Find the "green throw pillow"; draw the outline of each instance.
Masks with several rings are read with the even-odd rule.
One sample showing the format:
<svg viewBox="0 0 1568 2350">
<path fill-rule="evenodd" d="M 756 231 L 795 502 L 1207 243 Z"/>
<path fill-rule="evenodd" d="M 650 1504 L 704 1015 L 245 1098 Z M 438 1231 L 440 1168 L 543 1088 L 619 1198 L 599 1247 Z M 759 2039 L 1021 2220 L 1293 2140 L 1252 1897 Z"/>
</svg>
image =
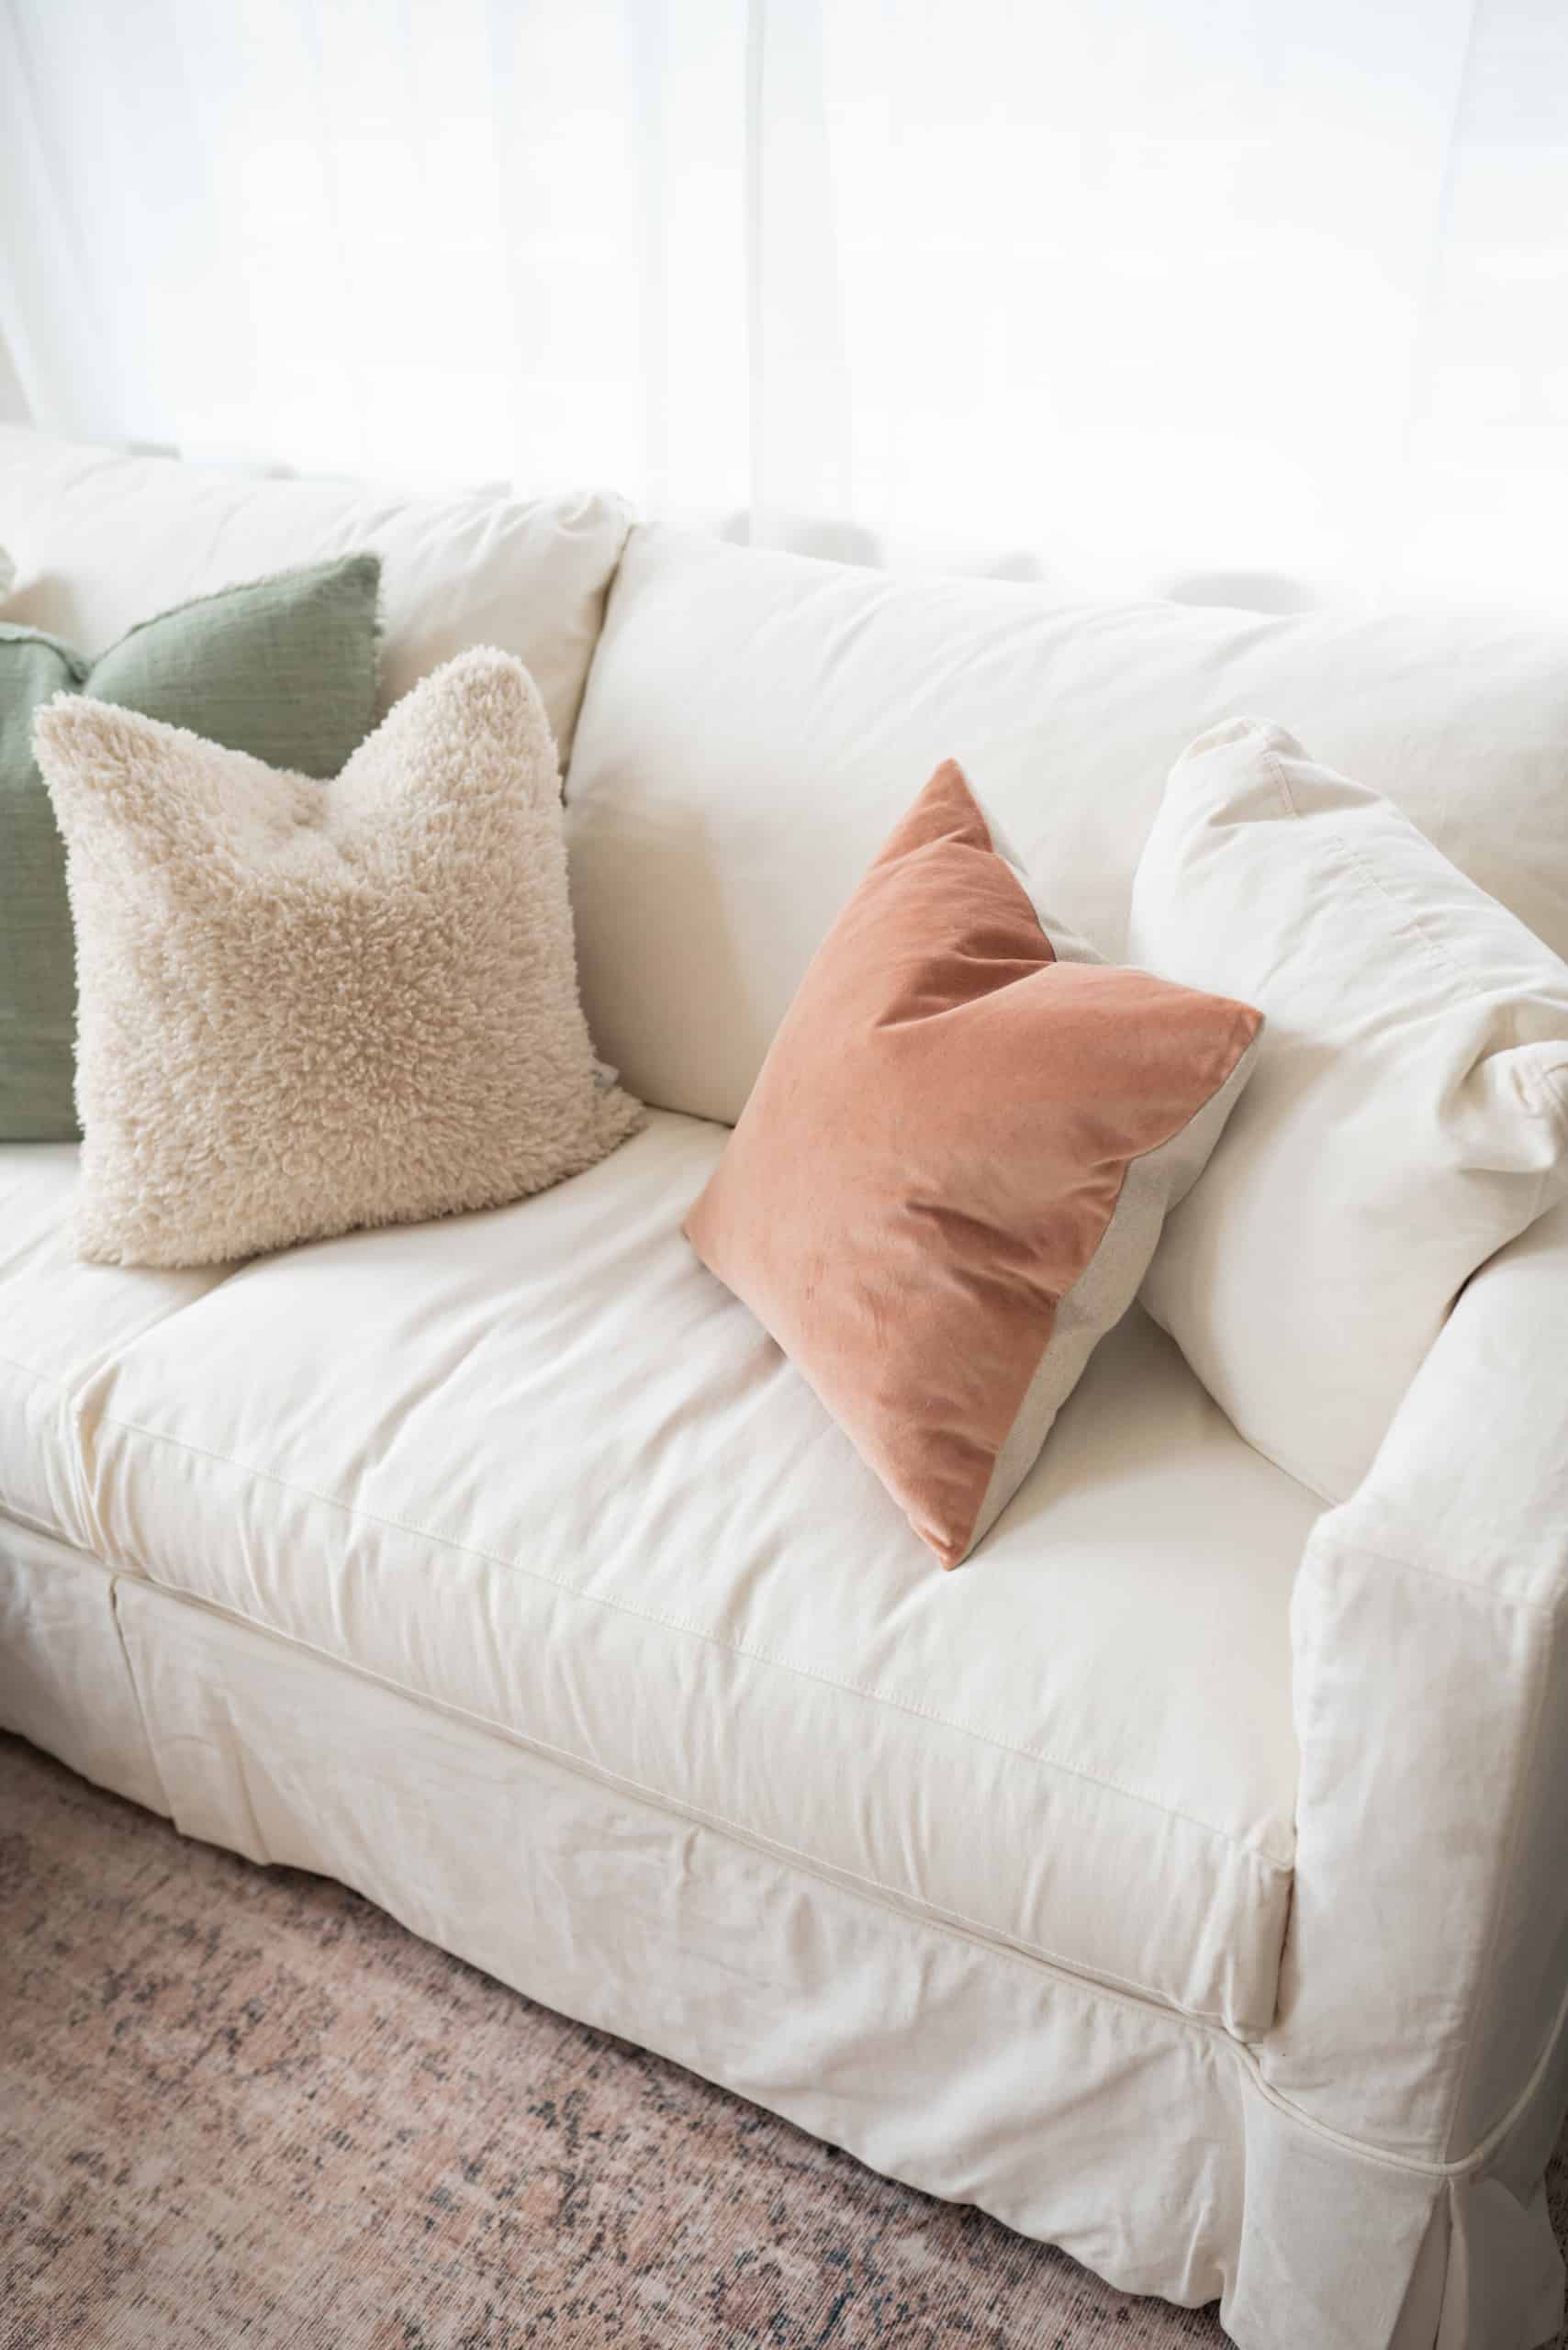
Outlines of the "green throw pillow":
<svg viewBox="0 0 1568 2350">
<path fill-rule="evenodd" d="M 73 1103 L 74 964 L 63 846 L 32 751 L 33 714 L 59 690 L 84 692 L 184 728 L 276 767 L 322 778 L 335 776 L 375 723 L 378 655 L 379 558 L 362 553 L 196 599 L 135 628 L 93 663 L 40 632 L 0 622 L 0 1141 L 71 1140 L 79 1136 Z"/>
</svg>

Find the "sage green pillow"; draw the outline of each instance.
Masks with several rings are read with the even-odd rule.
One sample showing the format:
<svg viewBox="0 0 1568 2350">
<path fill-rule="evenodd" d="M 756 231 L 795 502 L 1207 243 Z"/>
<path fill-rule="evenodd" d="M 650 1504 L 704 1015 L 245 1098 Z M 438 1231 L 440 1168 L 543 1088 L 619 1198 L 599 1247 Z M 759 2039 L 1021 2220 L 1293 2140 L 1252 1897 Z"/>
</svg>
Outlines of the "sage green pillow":
<svg viewBox="0 0 1568 2350">
<path fill-rule="evenodd" d="M 140 624 L 93 663 L 41 632 L 0 622 L 0 1141 L 72 1140 L 79 1135 L 73 1102 L 74 957 L 62 844 L 32 750 L 33 714 L 59 691 L 84 692 L 175 725 L 289 771 L 327 779 L 338 772 L 375 723 L 377 680 L 379 558 L 363 553 L 207 595 Z"/>
</svg>

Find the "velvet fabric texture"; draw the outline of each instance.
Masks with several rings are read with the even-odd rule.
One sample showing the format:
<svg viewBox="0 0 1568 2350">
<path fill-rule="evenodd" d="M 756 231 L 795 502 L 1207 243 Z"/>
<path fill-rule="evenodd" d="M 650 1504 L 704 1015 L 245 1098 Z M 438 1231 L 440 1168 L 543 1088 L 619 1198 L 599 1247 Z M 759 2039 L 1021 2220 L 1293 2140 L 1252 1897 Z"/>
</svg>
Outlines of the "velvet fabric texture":
<svg viewBox="0 0 1568 2350">
<path fill-rule="evenodd" d="M 961 768 L 946 762 L 887 844 L 811 965 L 720 1164 L 685 1225 L 699 1255 L 750 1307 L 804 1375 L 945 1567 L 963 1560 L 1023 1481 L 1095 1342 L 1130 1304 L 1169 1209 L 1196 1178 L 1249 1072 L 1262 1018 L 1250 1007 L 1091 959 L 1076 942 L 1059 957 L 1021 875 L 1000 851 Z"/>
</svg>

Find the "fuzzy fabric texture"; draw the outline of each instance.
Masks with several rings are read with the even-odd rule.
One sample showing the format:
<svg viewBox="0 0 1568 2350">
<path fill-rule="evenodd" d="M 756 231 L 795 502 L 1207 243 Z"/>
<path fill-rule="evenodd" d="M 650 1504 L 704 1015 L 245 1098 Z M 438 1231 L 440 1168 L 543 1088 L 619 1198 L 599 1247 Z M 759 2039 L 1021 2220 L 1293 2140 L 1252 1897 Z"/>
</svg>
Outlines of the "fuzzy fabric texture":
<svg viewBox="0 0 1568 2350">
<path fill-rule="evenodd" d="M 638 1127 L 641 1107 L 598 1073 L 577 990 L 554 745 L 538 690 L 516 657 L 484 649 L 463 654 L 412 689 L 329 784 L 274 768 L 168 724 L 80 696 L 60 696 L 37 717 L 35 748 L 65 838 L 79 967 L 78 1102 L 84 1132 L 74 1236 L 80 1255 L 95 1261 L 164 1266 L 219 1263 L 350 1229 L 502 1204 L 590 1166 Z"/>
</svg>

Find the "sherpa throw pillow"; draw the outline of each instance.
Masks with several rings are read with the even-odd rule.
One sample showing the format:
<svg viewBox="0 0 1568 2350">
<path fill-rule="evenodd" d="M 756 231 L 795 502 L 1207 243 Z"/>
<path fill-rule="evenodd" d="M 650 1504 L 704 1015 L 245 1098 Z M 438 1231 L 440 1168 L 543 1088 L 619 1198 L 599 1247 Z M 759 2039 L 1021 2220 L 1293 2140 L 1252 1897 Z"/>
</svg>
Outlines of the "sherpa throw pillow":
<svg viewBox="0 0 1568 2350">
<path fill-rule="evenodd" d="M 65 836 L 80 973 L 79 1098 L 85 1129 L 75 1223 L 79 1253 L 98 1261 L 168 1266 L 225 1262 L 320 1235 L 507 1203 L 593 1164 L 641 1122 L 639 1105 L 599 1075 L 577 992 L 554 748 L 541 699 L 521 662 L 498 651 L 464 654 L 413 688 L 327 786 L 95 699 L 59 697 L 37 720 L 38 755 Z"/>
<path fill-rule="evenodd" d="M 1023 875 L 1003 853 L 958 765 L 941 767 L 866 876 L 808 970 L 712 1179 L 688 1217 L 686 1231 L 704 1262 L 746 1303 L 809 1382 L 945 1566 L 958 1564 L 997 1516 L 1026 1474 L 1095 1343 L 1130 1304 L 1168 1209 L 1196 1179 L 1249 1075 L 1261 1020 L 1248 1005 L 1103 964 L 1037 908 Z"/>
<path fill-rule="evenodd" d="M 1568 1189 L 1568 966 L 1439 852 L 1391 801 L 1316 763 L 1283 728 L 1240 718 L 1207 732 L 1176 763 L 1135 881 L 1132 949 L 1152 968 L 1194 985 L 1242 991 L 1264 1008 L 1269 1024 L 1253 1084 L 1201 1188 L 1170 1221 L 1144 1286 L 1144 1301 L 1245 1437 L 1323 1497 L 1339 1502 L 1354 1492 L 1460 1289 L 1478 1266 Z"/>
<path fill-rule="evenodd" d="M 321 778 L 335 774 L 374 724 L 377 684 L 379 559 L 361 553 L 202 597 L 140 625 L 92 663 L 58 640 L 30 628 L 0 624 L 0 1141 L 73 1140 L 79 1131 L 73 1095 L 75 987 L 64 849 L 32 751 L 34 716 L 55 693 L 79 691 L 169 722 L 271 763 Z"/>
</svg>

